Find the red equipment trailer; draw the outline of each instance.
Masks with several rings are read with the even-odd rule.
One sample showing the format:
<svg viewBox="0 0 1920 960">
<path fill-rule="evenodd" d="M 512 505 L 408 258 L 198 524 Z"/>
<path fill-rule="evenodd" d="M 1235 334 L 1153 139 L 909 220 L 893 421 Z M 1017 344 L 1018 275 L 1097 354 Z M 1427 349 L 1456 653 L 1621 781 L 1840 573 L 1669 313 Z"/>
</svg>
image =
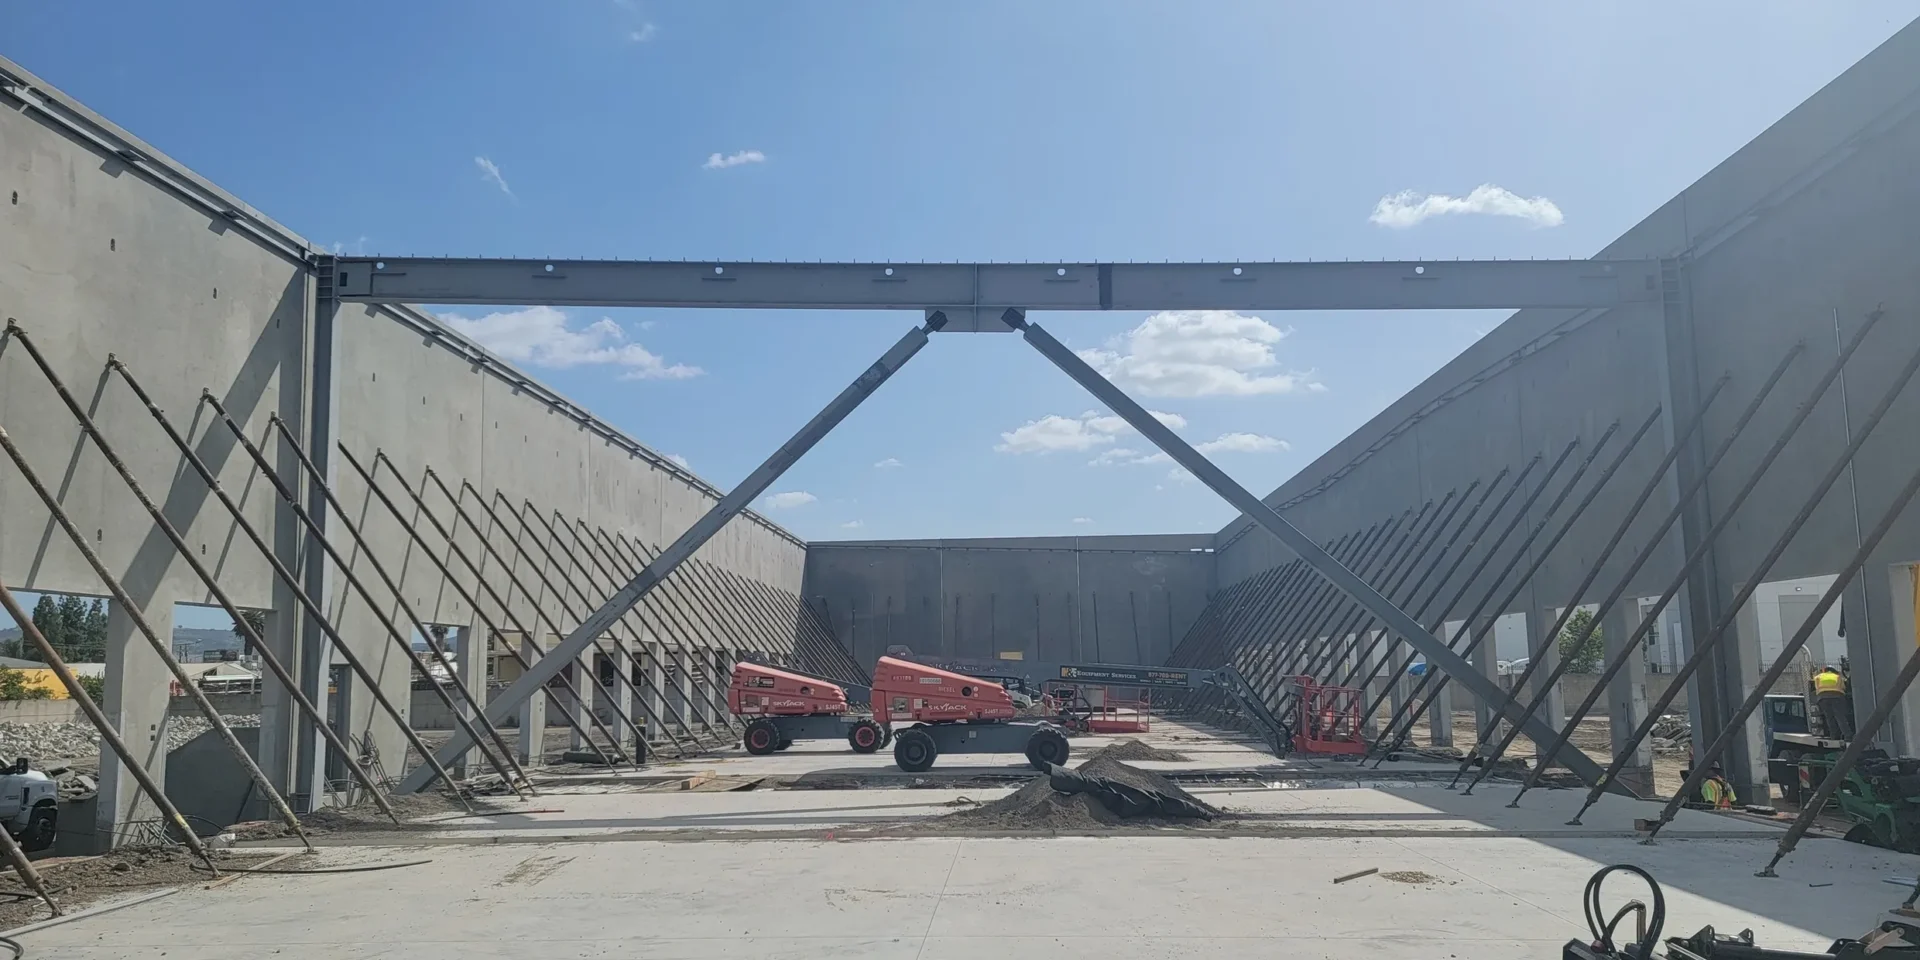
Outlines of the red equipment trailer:
<svg viewBox="0 0 1920 960">
<path fill-rule="evenodd" d="M 993 753 L 1022 752 L 1035 769 L 1044 771 L 1048 764 L 1065 764 L 1069 749 L 1064 730 L 1052 723 L 1038 720 L 1017 720 L 1014 702 L 1002 685 L 917 662 L 881 656 L 875 668 L 872 701 L 875 720 L 885 726 L 896 720 L 915 720 L 914 725 L 894 735 L 894 762 L 904 772 L 922 772 L 931 768 L 940 753 L 984 752 Z"/>
<path fill-rule="evenodd" d="M 1147 733 L 1151 728 L 1151 696 L 1144 690 L 1140 690 L 1136 699 L 1120 699 L 1113 696 L 1113 689 L 1108 687 L 1067 684 L 1051 680 L 1043 683 L 1043 699 L 1049 713 L 1059 718 L 1061 723 L 1074 731 L 1101 734 Z"/>
<path fill-rule="evenodd" d="M 1297 750 L 1309 753 L 1344 755 L 1364 754 L 1368 747 L 1362 735 L 1360 714 L 1362 695 L 1358 688 L 1318 684 L 1305 675 L 1294 678 L 1298 688 L 1296 722 L 1294 726 L 1294 745 Z"/>
<path fill-rule="evenodd" d="M 790 747 L 795 740 L 806 739 L 845 738 L 856 753 L 873 753 L 890 740 L 888 726 L 867 717 L 851 715 L 845 688 L 828 680 L 743 660 L 733 666 L 728 693 L 728 708 L 735 716 L 752 717 L 743 734 L 743 745 L 750 754 L 765 755 Z"/>
</svg>

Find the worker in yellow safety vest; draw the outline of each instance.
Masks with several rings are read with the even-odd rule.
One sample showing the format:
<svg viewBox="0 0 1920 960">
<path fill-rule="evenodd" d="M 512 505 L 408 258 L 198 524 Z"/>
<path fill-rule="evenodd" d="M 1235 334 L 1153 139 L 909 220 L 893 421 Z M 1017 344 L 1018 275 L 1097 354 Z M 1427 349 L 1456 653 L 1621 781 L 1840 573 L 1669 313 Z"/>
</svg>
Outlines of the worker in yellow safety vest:
<svg viewBox="0 0 1920 960">
<path fill-rule="evenodd" d="M 1853 735 L 1853 720 L 1850 700 L 1847 695 L 1847 680 L 1844 674 L 1831 665 L 1825 665 L 1813 678 L 1815 704 L 1827 737 L 1839 739 L 1851 739 Z"/>
<path fill-rule="evenodd" d="M 1699 801 L 1701 805 L 1711 809 L 1729 809 L 1734 805 L 1735 795 L 1732 785 L 1725 777 L 1720 764 L 1716 763 L 1711 764 L 1709 777 L 1702 782 L 1699 788 Z"/>
</svg>

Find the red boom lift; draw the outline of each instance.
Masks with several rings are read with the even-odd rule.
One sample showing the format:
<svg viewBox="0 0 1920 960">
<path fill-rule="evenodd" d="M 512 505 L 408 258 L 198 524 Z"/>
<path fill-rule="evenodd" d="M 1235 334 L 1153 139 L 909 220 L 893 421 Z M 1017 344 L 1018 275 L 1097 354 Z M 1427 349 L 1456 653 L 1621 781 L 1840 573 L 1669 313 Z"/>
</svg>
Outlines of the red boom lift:
<svg viewBox="0 0 1920 960">
<path fill-rule="evenodd" d="M 1048 764 L 1065 764 L 1069 750 L 1064 730 L 1052 723 L 1039 720 L 1017 720 L 1014 702 L 1002 685 L 921 663 L 882 656 L 875 667 L 872 700 L 875 721 L 884 726 L 895 720 L 915 720 L 914 725 L 894 735 L 895 764 L 906 773 L 928 771 L 941 753 L 981 752 L 998 753 L 1023 752 L 1032 767 L 1044 771 Z"/>
<path fill-rule="evenodd" d="M 728 693 L 728 708 L 735 716 L 752 717 L 743 734 L 743 745 L 750 754 L 764 755 L 789 748 L 796 739 L 845 738 L 856 753 L 873 753 L 888 742 L 890 736 L 883 717 L 880 723 L 866 717 L 851 715 L 845 688 L 825 679 L 743 660 L 733 666 Z"/>
</svg>

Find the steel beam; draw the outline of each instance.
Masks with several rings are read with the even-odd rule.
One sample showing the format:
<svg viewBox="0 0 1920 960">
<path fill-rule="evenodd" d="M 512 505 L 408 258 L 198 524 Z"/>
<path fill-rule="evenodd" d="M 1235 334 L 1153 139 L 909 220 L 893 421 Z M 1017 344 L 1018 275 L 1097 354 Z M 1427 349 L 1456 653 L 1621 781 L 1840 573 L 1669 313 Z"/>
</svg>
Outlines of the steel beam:
<svg viewBox="0 0 1920 960">
<path fill-rule="evenodd" d="M 496 723 L 508 716 L 597 640 L 736 515 L 746 510 L 768 487 L 926 345 L 929 334 L 944 327 L 945 318 L 936 318 L 909 331 L 751 474 L 659 554 L 651 563 L 523 674 L 488 703 L 488 717 Z M 472 745 L 462 731 L 454 731 L 437 755 L 442 758 L 456 757 Z M 424 777 L 410 774 L 395 789 L 411 793 L 427 783 Z"/>
<path fill-rule="evenodd" d="M 1064 344 L 1014 310 L 1005 317 L 1033 347 L 1231 505 L 1276 536 L 1286 546 L 1426 657 L 1431 668 L 1445 671 L 1489 703 L 1499 702 L 1498 709 L 1540 743 L 1556 734 L 1555 729 L 1519 708 L 1518 704 L 1497 699 L 1502 692 L 1493 681 L 1480 674 L 1418 622 L 1341 564 L 1259 498 L 1240 485 L 1100 374 Z M 1601 773 L 1599 766 L 1578 750 L 1557 758 L 1590 785 Z"/>
<path fill-rule="evenodd" d="M 976 316 L 992 321 L 1006 310 L 1331 310 L 1607 308 L 1660 301 L 1660 260 L 1554 260 L 1223 263 L 955 263 L 927 264 L 413 258 L 336 257 L 333 295 L 347 302 L 686 308 L 945 311 L 961 330 Z"/>
</svg>

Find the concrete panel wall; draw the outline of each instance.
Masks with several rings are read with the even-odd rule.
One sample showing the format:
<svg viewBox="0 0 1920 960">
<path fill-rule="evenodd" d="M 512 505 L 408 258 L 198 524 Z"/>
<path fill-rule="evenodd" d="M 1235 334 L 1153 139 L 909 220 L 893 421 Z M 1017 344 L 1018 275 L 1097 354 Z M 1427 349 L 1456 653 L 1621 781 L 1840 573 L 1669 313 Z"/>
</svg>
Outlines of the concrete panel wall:
<svg viewBox="0 0 1920 960">
<path fill-rule="evenodd" d="M 859 663 L 870 664 L 890 646 L 906 646 L 918 652 L 977 658 L 1015 652 L 1027 660 L 1161 663 L 1202 610 L 1213 587 L 1213 556 L 1204 536 L 1116 537 L 817 543 L 808 548 L 804 594 Z"/>
</svg>

